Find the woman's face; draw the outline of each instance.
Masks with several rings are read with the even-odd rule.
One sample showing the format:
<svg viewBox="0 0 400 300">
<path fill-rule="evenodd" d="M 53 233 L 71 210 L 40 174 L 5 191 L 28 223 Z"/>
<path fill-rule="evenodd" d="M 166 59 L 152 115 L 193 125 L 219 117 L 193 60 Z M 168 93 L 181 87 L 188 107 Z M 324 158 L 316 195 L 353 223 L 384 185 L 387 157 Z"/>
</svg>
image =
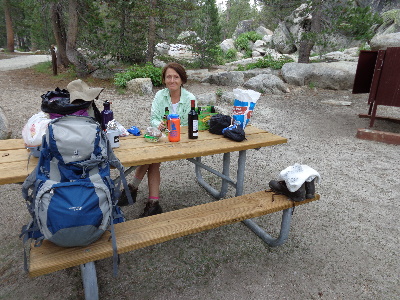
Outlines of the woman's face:
<svg viewBox="0 0 400 300">
<path fill-rule="evenodd" d="M 169 67 L 166 71 L 164 80 L 167 88 L 171 91 L 175 91 L 179 89 L 180 89 L 181 85 L 182 85 L 182 81 L 179 75 L 174 69 L 170 68 Z"/>
</svg>

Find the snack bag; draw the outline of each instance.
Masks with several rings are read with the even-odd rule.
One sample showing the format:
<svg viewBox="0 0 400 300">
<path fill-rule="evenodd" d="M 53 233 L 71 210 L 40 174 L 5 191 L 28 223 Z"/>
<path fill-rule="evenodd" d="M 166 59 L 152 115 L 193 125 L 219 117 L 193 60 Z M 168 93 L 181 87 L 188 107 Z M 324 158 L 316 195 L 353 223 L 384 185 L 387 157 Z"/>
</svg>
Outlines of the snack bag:
<svg viewBox="0 0 400 300">
<path fill-rule="evenodd" d="M 51 120 L 47 116 L 44 112 L 39 112 L 31 117 L 25 125 L 22 131 L 22 137 L 27 147 L 36 147 L 41 145 L 42 141 L 42 137 L 45 133 L 48 125 Z"/>
<path fill-rule="evenodd" d="M 208 130 L 210 127 L 210 120 L 213 115 L 217 115 L 217 113 L 215 111 L 214 106 L 208 105 L 201 107 L 201 111 L 198 112 L 198 129 L 201 130 Z"/>
<path fill-rule="evenodd" d="M 233 111 L 233 123 L 245 129 L 245 127 L 249 122 L 257 101 L 260 97 L 261 93 L 251 90 L 233 89 L 234 97 L 235 97 Z"/>
</svg>

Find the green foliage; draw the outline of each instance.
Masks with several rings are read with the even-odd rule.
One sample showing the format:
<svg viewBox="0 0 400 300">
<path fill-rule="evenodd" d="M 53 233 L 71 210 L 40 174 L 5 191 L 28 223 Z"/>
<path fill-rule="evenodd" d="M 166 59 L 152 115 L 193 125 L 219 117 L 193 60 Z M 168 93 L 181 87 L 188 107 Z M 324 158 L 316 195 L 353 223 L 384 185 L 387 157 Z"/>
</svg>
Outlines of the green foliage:
<svg viewBox="0 0 400 300">
<path fill-rule="evenodd" d="M 362 7 L 356 7 L 348 5 L 349 6 L 340 6 L 336 8 L 337 14 L 337 18 L 335 21 L 337 28 L 346 34 L 353 37 L 357 40 L 366 41 L 370 41 L 375 34 L 373 30 L 373 25 L 380 25 L 383 21 L 379 14 L 372 12 L 371 8 L 370 6 Z"/>
<path fill-rule="evenodd" d="M 126 88 L 127 82 L 133 79 L 138 78 L 150 78 L 154 86 L 162 86 L 162 68 L 154 67 L 152 64 L 148 63 L 145 66 L 134 65 L 130 67 L 124 72 L 119 73 L 115 74 L 114 79 L 114 84 L 119 87 Z"/>
<path fill-rule="evenodd" d="M 145 3 L 138 3 L 133 1 L 113 0 L 107 0 L 102 4 L 93 3 L 87 4 L 87 10 L 91 12 L 91 16 L 87 16 L 89 23 L 81 34 L 81 41 L 87 45 L 79 45 L 84 48 L 96 49 L 96 55 L 99 57 L 109 56 L 123 63 L 133 64 L 137 64 L 145 62 L 146 37 L 148 17 L 148 13 L 144 12 L 147 7 Z"/>
<path fill-rule="evenodd" d="M 28 51 L 34 49 L 38 49 L 47 50 L 54 41 L 53 35 L 51 29 L 50 20 L 48 12 L 48 5 L 36 0 L 11 0 L 9 2 L 15 40 L 15 49 L 19 49 L 23 51 Z M 2 1 L 0 0 L 0 47 L 6 46 L 6 33 L 4 13 Z"/>
<path fill-rule="evenodd" d="M 249 42 L 254 42 L 257 40 L 261 40 L 262 38 L 259 34 L 254 31 L 250 31 L 252 32 L 247 32 L 240 34 L 236 40 L 234 42 L 235 47 L 240 51 L 245 51 L 246 55 L 244 56 L 248 57 L 251 57 L 251 51 Z"/>
<path fill-rule="evenodd" d="M 224 39 L 232 37 L 233 34 L 239 22 L 243 20 L 257 19 L 259 14 L 257 10 L 255 5 L 251 6 L 250 1 L 246 0 L 227 0 L 225 4 L 226 4 L 226 10 L 220 13 L 221 31 Z"/>
<path fill-rule="evenodd" d="M 293 62 L 293 59 L 285 57 L 282 57 L 278 59 L 274 59 L 271 55 L 267 55 L 260 59 L 256 61 L 258 62 L 248 64 L 244 66 L 238 66 L 238 71 L 243 71 L 258 68 L 266 68 L 277 69 L 281 69 L 284 64 L 291 62 Z"/>
<path fill-rule="evenodd" d="M 221 27 L 219 23 L 219 16 L 215 0 L 203 0 L 199 2 L 199 8 L 197 12 L 198 13 L 195 19 L 193 28 L 197 35 L 196 37 L 191 37 L 190 41 L 190 45 L 192 48 L 194 53 L 197 54 L 200 67 L 207 67 L 214 63 L 216 63 L 221 55 L 219 45 L 221 38 Z"/>
<path fill-rule="evenodd" d="M 228 61 L 232 61 L 236 59 L 237 57 L 237 50 L 235 49 L 230 49 L 225 53 L 225 57 Z"/>
<path fill-rule="evenodd" d="M 288 16 L 297 8 L 306 1 L 304 0 L 260 0 L 265 5 L 263 5 L 261 13 L 263 16 L 263 22 L 269 25 L 268 29 L 274 30 L 280 22 L 284 20 Z"/>
<path fill-rule="evenodd" d="M 358 50 L 360 51 L 364 50 L 368 51 L 371 50 L 371 46 L 370 48 L 369 44 L 364 43 L 366 44 L 361 45 Z"/>
<path fill-rule="evenodd" d="M 45 74 L 52 74 L 52 62 L 50 61 L 46 62 L 44 62 L 34 65 L 32 68 L 37 72 Z"/>
<path fill-rule="evenodd" d="M 32 67 L 34 71 L 40 73 L 48 75 L 53 75 L 52 62 L 48 61 L 49 62 L 44 62 L 37 64 Z M 77 75 L 76 76 L 76 71 L 74 66 L 71 66 L 69 69 L 64 72 L 58 74 L 55 78 L 64 79 L 72 79 L 70 80 L 76 79 Z"/>
<path fill-rule="evenodd" d="M 221 97 L 223 94 L 223 90 L 219 88 L 218 88 L 215 93 L 217 97 Z"/>
<path fill-rule="evenodd" d="M 392 23 L 393 22 L 395 24 L 400 25 L 400 10 L 398 9 L 394 9 L 387 11 L 383 13 L 382 12 L 382 17 L 384 24 Z"/>
<path fill-rule="evenodd" d="M 225 63 L 224 56 L 224 54 L 222 50 L 219 46 L 216 46 L 210 50 L 212 55 L 213 59 L 212 61 L 216 64 L 220 65 Z"/>
<path fill-rule="evenodd" d="M 397 27 L 400 26 L 400 9 L 392 9 L 381 14 L 383 22 L 382 26 L 385 28 L 386 28 L 393 24 L 397 25 Z"/>
<path fill-rule="evenodd" d="M 257 40 L 261 40 L 262 38 L 259 34 L 254 31 L 250 31 L 252 32 L 247 32 L 240 34 L 234 43 L 236 48 L 240 50 L 248 50 L 249 48 L 249 41 L 254 42 Z"/>
</svg>

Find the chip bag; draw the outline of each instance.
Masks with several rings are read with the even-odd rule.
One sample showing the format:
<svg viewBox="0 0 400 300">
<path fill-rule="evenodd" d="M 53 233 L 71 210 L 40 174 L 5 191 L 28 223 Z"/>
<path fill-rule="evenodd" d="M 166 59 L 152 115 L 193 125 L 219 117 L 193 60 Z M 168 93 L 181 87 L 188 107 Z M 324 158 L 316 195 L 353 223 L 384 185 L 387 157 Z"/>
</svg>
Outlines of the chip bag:
<svg viewBox="0 0 400 300">
<path fill-rule="evenodd" d="M 233 116 L 232 114 L 233 119 L 233 123 L 245 129 L 246 126 L 250 120 L 253 111 L 255 107 L 257 101 L 260 97 L 261 93 L 251 90 L 234 89 L 233 91 L 235 99 L 234 98 Z"/>
</svg>

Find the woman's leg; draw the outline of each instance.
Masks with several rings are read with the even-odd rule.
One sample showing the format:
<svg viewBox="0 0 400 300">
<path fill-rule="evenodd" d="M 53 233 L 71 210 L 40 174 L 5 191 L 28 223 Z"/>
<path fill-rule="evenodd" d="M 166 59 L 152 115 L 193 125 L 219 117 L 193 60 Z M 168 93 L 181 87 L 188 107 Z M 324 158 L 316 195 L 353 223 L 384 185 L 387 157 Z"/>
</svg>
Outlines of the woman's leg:
<svg viewBox="0 0 400 300">
<path fill-rule="evenodd" d="M 150 166 L 148 163 L 147 165 L 143 165 L 136 168 L 135 174 L 132 183 L 128 184 L 129 190 L 131 194 L 133 200 L 135 203 L 137 197 L 138 187 L 140 184 Z M 125 206 L 129 205 L 128 197 L 127 197 L 125 189 L 122 192 L 120 199 L 118 201 L 118 205 L 121 206 Z"/>
<path fill-rule="evenodd" d="M 159 214 L 163 212 L 162 208 L 159 203 L 160 180 L 160 163 L 154 163 L 149 166 L 147 174 L 148 178 L 149 193 L 149 197 L 144 210 L 140 217 L 144 217 Z"/>
<path fill-rule="evenodd" d="M 140 182 L 144 177 L 147 171 L 148 180 L 149 192 L 149 198 L 152 199 L 158 199 L 159 197 L 160 183 L 160 163 L 152 163 L 154 164 L 149 164 L 140 166 L 136 169 L 134 181 L 138 181 L 140 184 Z M 137 185 L 133 184 L 136 189 L 138 185 L 137 183 Z"/>
<path fill-rule="evenodd" d="M 154 163 L 148 166 L 148 177 L 149 195 L 149 199 L 158 200 L 160 192 L 160 180 L 161 182 L 160 175 L 160 163 Z"/>
<path fill-rule="evenodd" d="M 149 164 L 145 164 L 147 165 L 142 165 L 137 168 L 135 172 L 135 175 L 134 176 L 138 179 L 142 180 L 144 177 L 146 173 L 151 165 Z"/>
</svg>

